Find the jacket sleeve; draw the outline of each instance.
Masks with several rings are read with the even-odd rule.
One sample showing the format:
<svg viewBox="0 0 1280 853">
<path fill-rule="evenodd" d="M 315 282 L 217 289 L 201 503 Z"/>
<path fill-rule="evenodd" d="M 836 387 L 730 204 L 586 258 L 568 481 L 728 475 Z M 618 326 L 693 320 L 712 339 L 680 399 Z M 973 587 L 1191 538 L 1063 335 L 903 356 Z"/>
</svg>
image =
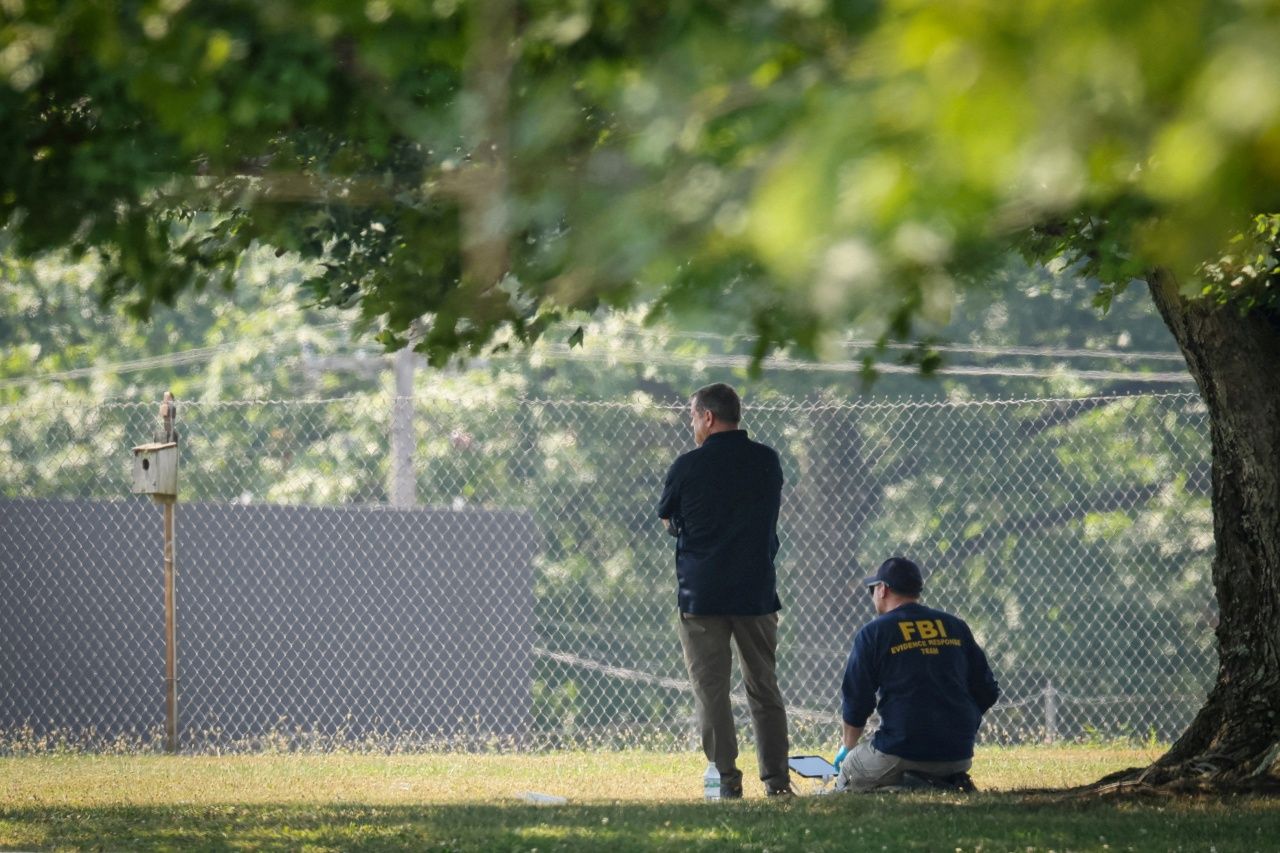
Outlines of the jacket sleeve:
<svg viewBox="0 0 1280 853">
<path fill-rule="evenodd" d="M 984 713 L 994 705 L 999 695 L 999 688 L 984 652 L 973 637 L 971 631 L 967 631 L 969 640 L 966 644 L 968 661 L 968 690 L 980 713 Z"/>
<path fill-rule="evenodd" d="M 842 684 L 842 718 L 848 725 L 858 728 L 863 727 L 875 707 L 877 690 L 879 685 L 878 660 L 872 634 L 868 627 L 864 627 L 855 637 L 853 645 L 846 667 Z"/>
<path fill-rule="evenodd" d="M 669 468 L 665 479 L 663 491 L 657 507 L 657 514 L 660 519 L 668 519 L 677 517 L 680 512 L 679 471 L 680 462 L 678 458 Z"/>
</svg>

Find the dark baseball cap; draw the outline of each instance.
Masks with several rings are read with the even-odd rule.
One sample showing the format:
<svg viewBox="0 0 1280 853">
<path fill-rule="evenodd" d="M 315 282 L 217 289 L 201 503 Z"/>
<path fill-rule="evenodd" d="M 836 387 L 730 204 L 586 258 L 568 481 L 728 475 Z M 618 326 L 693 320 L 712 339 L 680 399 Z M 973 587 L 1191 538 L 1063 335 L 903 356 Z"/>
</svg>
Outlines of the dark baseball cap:
<svg viewBox="0 0 1280 853">
<path fill-rule="evenodd" d="M 923 580 L 920 568 L 913 561 L 896 555 L 883 562 L 874 575 L 865 579 L 863 584 L 868 586 L 882 582 L 893 591 L 906 596 L 917 596 L 923 588 Z"/>
</svg>

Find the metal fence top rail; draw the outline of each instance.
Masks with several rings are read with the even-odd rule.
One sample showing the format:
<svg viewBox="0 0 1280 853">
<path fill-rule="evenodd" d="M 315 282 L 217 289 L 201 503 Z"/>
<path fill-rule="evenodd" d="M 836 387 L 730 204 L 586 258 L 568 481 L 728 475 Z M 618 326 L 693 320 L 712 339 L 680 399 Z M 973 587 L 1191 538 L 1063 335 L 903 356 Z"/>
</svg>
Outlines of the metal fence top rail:
<svg viewBox="0 0 1280 853">
<path fill-rule="evenodd" d="M 764 402 L 752 402 L 749 397 L 743 403 L 744 413 L 757 412 L 785 413 L 799 411 L 817 411 L 955 409 L 982 407 L 1007 407 L 1040 404 L 1070 404 L 1097 403 L 1135 399 L 1152 399 L 1185 400 L 1203 406 L 1199 393 L 1194 392 L 1126 393 L 1054 397 L 986 397 L 970 399 L 932 399 L 907 397 L 836 400 L 821 398 L 771 398 Z M 569 400 L 549 398 L 519 397 L 518 403 L 533 405 L 634 409 L 638 406 L 683 411 L 688 405 L 688 400 L 669 402 L 641 399 L 619 400 Z"/>
</svg>

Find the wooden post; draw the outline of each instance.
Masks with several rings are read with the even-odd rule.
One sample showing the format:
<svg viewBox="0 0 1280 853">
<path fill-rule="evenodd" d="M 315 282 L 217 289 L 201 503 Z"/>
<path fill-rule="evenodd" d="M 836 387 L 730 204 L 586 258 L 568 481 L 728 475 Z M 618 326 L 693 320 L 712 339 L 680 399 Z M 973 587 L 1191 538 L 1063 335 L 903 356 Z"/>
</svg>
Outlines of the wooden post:
<svg viewBox="0 0 1280 853">
<path fill-rule="evenodd" d="M 163 504 L 164 516 L 164 551 L 163 558 L 165 614 L 166 705 L 166 748 L 169 753 L 177 753 L 179 744 L 177 693 L 176 610 L 175 531 L 175 512 L 177 499 L 175 495 L 157 495 L 154 499 Z M 166 390 L 160 409 L 164 442 L 177 442 L 177 433 L 174 427 L 177 406 L 172 393 Z"/>
<path fill-rule="evenodd" d="M 176 608 L 174 521 L 176 498 L 164 501 L 164 570 L 165 602 L 166 684 L 166 747 L 168 752 L 175 754 L 178 750 L 177 673 L 176 646 Z"/>
</svg>

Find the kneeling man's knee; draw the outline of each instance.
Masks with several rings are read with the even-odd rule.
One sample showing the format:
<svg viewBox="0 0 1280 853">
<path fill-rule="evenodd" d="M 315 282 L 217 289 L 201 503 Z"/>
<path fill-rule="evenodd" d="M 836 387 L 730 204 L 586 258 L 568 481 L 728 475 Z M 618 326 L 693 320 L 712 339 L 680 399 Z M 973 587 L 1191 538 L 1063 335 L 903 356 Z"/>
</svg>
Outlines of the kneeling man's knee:
<svg viewBox="0 0 1280 853">
<path fill-rule="evenodd" d="M 902 759 L 877 751 L 869 743 L 863 742 L 851 750 L 842 763 L 836 785 L 836 790 L 863 791 L 894 784 L 900 780 L 902 771 Z"/>
</svg>

